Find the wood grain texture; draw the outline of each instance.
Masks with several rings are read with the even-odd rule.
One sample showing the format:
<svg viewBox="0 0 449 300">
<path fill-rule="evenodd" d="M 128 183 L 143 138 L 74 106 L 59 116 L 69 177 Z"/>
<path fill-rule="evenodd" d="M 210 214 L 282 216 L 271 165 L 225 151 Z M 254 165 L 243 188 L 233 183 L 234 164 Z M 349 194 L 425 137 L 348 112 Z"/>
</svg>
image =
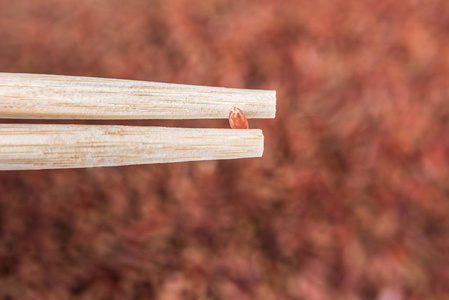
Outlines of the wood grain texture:
<svg viewBox="0 0 449 300">
<path fill-rule="evenodd" d="M 13 73 L 0 73 L 0 118 L 57 119 L 205 119 L 220 118 L 227 119 L 231 108 L 235 106 L 241 109 L 246 114 L 247 118 L 275 118 L 276 96 L 274 91 L 224 88 L 127 80 L 86 77 Z"/>
<path fill-rule="evenodd" d="M 263 154 L 263 138 L 262 131 L 258 129 L 240 130 L 222 129 L 175 128 L 130 126 L 84 125 L 49 125 L 27 124 L 0 124 L 0 170 L 19 170 L 115 166 L 141 164 L 191 161 L 259 157 Z"/>
</svg>

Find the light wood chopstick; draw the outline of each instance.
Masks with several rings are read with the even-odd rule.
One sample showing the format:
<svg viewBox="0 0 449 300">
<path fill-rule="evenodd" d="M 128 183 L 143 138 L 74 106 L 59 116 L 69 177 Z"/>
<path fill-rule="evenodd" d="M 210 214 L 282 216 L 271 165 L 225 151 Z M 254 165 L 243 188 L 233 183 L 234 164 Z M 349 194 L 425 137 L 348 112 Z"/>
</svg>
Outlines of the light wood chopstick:
<svg viewBox="0 0 449 300">
<path fill-rule="evenodd" d="M 22 170 L 113 166 L 190 161 L 260 157 L 263 151 L 263 138 L 262 131 L 258 129 L 239 130 L 225 129 L 175 128 L 133 126 L 81 125 L 8 124 L 0 124 L 0 170 Z"/>
<path fill-rule="evenodd" d="M 276 97 L 274 91 L 236 89 L 99 78 L 7 73 L 0 73 L 0 118 L 31 119 L 165 119 L 228 118 L 231 108 L 236 106 L 242 110 L 248 118 L 273 118 L 275 114 Z M 116 166 L 142 164 L 257 157 L 262 157 L 264 138 L 260 129 L 211 129 L 100 125 L 0 124 L 0 170 L 22 170 Z"/>
<path fill-rule="evenodd" d="M 245 112 L 247 118 L 274 118 L 276 107 L 276 98 L 275 91 L 239 89 L 163 83 L 142 81 L 85 77 L 13 73 L 0 73 L 0 118 L 59 119 L 211 119 L 228 118 L 230 109 L 235 106 Z"/>
</svg>

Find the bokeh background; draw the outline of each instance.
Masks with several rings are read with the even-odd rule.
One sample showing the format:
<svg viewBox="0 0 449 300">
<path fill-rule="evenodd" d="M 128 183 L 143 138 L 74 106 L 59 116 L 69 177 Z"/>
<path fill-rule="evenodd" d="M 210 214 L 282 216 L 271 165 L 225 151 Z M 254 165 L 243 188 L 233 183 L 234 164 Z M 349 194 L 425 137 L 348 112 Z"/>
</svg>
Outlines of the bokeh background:
<svg viewBox="0 0 449 300">
<path fill-rule="evenodd" d="M 449 2 L 445 0 L 323 0 L 305 1 L 179 0 L 155 1 L 133 0 L 0 0 L 0 71 L 94 76 L 242 88 L 272 89 L 278 92 L 277 118 L 273 120 L 250 120 L 250 126 L 264 130 L 266 140 L 263 158 L 106 168 L 0 172 L 0 299 L 311 299 L 369 299 L 390 300 L 413 299 L 449 299 Z M 120 122 L 125 124 L 203 127 L 228 127 L 226 120 L 212 121 Z"/>
</svg>

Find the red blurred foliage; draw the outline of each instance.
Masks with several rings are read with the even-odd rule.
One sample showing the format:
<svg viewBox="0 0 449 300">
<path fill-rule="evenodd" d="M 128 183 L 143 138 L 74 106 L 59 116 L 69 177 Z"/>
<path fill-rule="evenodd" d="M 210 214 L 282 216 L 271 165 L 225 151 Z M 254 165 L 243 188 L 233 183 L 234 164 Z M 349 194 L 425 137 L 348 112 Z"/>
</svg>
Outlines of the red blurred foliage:
<svg viewBox="0 0 449 300">
<path fill-rule="evenodd" d="M 244 88 L 276 89 L 278 93 L 278 112 L 275 120 L 251 120 L 251 128 L 263 128 L 266 138 L 264 158 L 94 169 L 0 172 L 0 299 L 426 299 L 446 299 L 449 295 L 449 99 L 449 2 L 442 0 L 226 1 L 222 0 L 114 1 L 0 0 L 0 71 L 97 76 Z M 197 121 L 193 126 L 216 126 L 216 121 Z"/>
</svg>

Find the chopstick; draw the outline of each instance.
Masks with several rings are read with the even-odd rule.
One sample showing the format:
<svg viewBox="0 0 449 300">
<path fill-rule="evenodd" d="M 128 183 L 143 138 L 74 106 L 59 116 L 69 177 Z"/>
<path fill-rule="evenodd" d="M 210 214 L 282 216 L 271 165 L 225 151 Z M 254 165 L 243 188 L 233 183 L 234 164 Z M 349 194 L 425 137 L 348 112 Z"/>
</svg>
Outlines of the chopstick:
<svg viewBox="0 0 449 300">
<path fill-rule="evenodd" d="M 273 118 L 275 114 L 276 96 L 274 91 L 223 88 L 113 79 L 51 75 L 0 73 L 0 118 L 30 119 L 187 119 L 228 118 L 232 107 L 238 107 L 249 118 Z M 260 129 L 216 129 L 182 128 L 107 125 L 0 124 L 0 170 L 25 170 L 114 166 L 206 160 L 262 157 L 264 138 Z"/>
<path fill-rule="evenodd" d="M 73 168 L 113 166 L 207 160 L 261 157 L 263 150 L 263 138 L 262 131 L 258 129 L 239 130 L 225 129 L 175 128 L 135 126 L 82 125 L 6 124 L 0 124 L 0 170 L 19 170 Z"/>
<path fill-rule="evenodd" d="M 247 118 L 274 118 L 276 101 L 275 91 L 225 88 L 128 80 L 69 76 L 11 73 L 0 73 L 0 118 L 55 119 L 211 119 L 228 118 L 230 109 L 235 106 L 245 112 Z"/>
</svg>

